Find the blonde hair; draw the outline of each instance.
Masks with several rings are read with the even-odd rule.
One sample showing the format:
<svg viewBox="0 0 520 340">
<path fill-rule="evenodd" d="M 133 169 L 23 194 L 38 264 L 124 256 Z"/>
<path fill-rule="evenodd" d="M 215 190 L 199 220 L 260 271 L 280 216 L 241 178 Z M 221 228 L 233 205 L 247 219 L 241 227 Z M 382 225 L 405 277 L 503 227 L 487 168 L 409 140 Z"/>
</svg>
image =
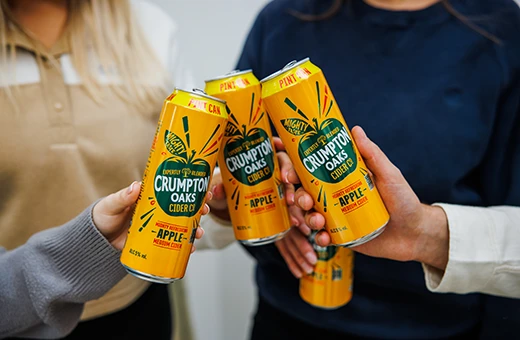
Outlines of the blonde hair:
<svg viewBox="0 0 520 340">
<path fill-rule="evenodd" d="M 82 85 L 96 103 L 102 103 L 102 90 L 100 82 L 94 69 L 100 66 L 103 72 L 108 78 L 111 89 L 126 102 L 136 105 L 144 109 L 164 98 L 171 85 L 164 69 L 148 43 L 135 17 L 129 0 L 68 0 L 69 9 L 67 26 L 63 34 L 67 34 L 71 50 L 70 54 L 75 68 L 82 81 Z M 9 9 L 8 0 L 0 0 L 0 60 L 5 67 L 9 58 L 13 63 L 16 58 L 15 46 L 9 46 L 6 37 L 10 23 L 30 37 L 30 33 L 26 31 L 19 25 Z M 47 55 L 37 40 L 33 39 L 38 63 L 44 57 L 57 66 L 57 62 L 51 56 Z M 13 90 L 5 83 L 7 96 L 14 102 Z"/>
</svg>

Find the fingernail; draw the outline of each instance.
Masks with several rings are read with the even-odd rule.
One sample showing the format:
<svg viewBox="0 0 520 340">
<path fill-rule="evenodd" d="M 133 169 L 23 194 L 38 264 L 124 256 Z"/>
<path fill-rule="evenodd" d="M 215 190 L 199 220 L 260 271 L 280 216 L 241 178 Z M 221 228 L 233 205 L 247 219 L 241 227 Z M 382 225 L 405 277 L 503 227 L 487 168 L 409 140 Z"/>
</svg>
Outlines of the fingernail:
<svg viewBox="0 0 520 340">
<path fill-rule="evenodd" d="M 287 185 L 288 184 L 290 183 L 288 179 L 288 172 L 285 172 L 284 175 L 284 181 Z"/>
<path fill-rule="evenodd" d="M 302 266 L 304 270 L 307 274 L 311 274 L 313 271 L 313 267 L 312 267 L 306 263 L 303 263 Z"/>
<path fill-rule="evenodd" d="M 311 218 L 310 216 L 309 223 L 311 227 L 316 227 L 316 216 L 312 216 Z"/>
<path fill-rule="evenodd" d="M 214 192 L 210 191 L 208 193 L 208 200 L 212 200 L 213 198 L 213 193 Z"/>
<path fill-rule="evenodd" d="M 290 220 L 292 221 L 292 225 L 297 227 L 298 225 L 299 227 L 299 222 L 298 219 L 294 218 L 293 218 Z"/>
<path fill-rule="evenodd" d="M 315 253 L 313 252 L 309 252 L 305 254 L 306 259 L 312 264 L 315 265 L 317 262 L 317 258 Z"/>
<path fill-rule="evenodd" d="M 215 185 L 213 185 L 210 191 L 211 191 L 212 194 L 214 194 L 214 190 L 215 191 L 217 186 Z"/>
<path fill-rule="evenodd" d="M 128 187 L 127 191 L 127 195 L 130 195 L 134 190 L 135 185 L 139 182 L 135 181 Z"/>
<path fill-rule="evenodd" d="M 303 207 L 305 204 L 305 200 L 303 196 L 298 199 L 298 204 L 301 206 L 299 207 Z"/>
<path fill-rule="evenodd" d="M 302 273 L 299 271 L 293 271 L 294 276 L 299 279 L 302 277 Z"/>
</svg>

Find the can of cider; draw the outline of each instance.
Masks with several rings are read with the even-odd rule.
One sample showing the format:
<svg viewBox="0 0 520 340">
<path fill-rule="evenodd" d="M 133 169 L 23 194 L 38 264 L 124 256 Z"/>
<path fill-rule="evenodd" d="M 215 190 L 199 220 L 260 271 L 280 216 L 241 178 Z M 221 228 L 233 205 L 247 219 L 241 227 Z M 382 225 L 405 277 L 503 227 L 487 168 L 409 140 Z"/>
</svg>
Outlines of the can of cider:
<svg viewBox="0 0 520 340">
<path fill-rule="evenodd" d="M 325 228 L 329 232 L 333 244 L 350 247 L 362 244 L 376 237 L 382 233 L 389 219 L 389 215 L 368 170 L 353 141 L 348 127 L 322 71 L 307 58 L 301 61 L 289 63 L 286 67 L 262 80 L 262 97 L 268 113 L 284 145 L 305 190 L 314 198 L 316 210 L 324 215 L 326 222 Z"/>
<path fill-rule="evenodd" d="M 226 75 L 207 80 L 205 90 L 208 94 L 226 101 L 229 117 L 218 160 L 236 239 L 243 244 L 249 246 L 256 246 L 271 243 L 283 237 L 291 227 L 287 204 L 284 198 L 284 188 L 280 176 L 279 166 L 274 147 L 269 119 L 264 109 L 261 96 L 261 85 L 250 69 L 245 71 L 234 71 Z"/>
<path fill-rule="evenodd" d="M 176 89 L 164 102 L 142 181 L 141 191 L 136 204 L 126 242 L 121 257 L 122 264 L 130 274 L 148 281 L 160 283 L 171 283 L 184 277 L 195 236 L 199 224 L 207 190 L 210 183 L 227 122 L 226 104 L 222 100 L 208 96 L 201 90 L 188 91 Z"/>
<path fill-rule="evenodd" d="M 352 250 L 345 247 L 340 247 L 332 245 L 326 247 L 322 247 L 316 244 L 315 239 L 316 232 L 313 232 L 309 239 L 317 255 L 318 260 L 312 273 L 304 276 L 300 279 L 300 283 L 299 292 L 302 299 L 313 306 L 325 309 L 335 309 L 345 305 L 352 299 L 352 294 L 354 258 L 354 254 Z"/>
</svg>

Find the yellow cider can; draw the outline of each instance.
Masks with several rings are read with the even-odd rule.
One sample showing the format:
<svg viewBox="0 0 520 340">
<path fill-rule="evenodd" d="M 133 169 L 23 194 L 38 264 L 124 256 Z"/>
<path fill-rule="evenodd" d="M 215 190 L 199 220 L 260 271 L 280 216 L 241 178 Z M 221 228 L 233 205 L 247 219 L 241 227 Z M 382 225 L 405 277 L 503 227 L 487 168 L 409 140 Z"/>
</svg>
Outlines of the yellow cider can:
<svg viewBox="0 0 520 340">
<path fill-rule="evenodd" d="M 283 237 L 291 227 L 287 204 L 284 195 L 284 188 L 280 176 L 280 170 L 273 142 L 272 133 L 268 116 L 265 112 L 261 96 L 261 85 L 251 70 L 237 71 L 206 81 L 205 93 L 226 101 L 229 112 L 229 118 L 218 159 L 228 203 L 230 215 L 234 230 L 235 237 L 238 241 L 247 246 L 256 246 L 271 243 Z"/>
<path fill-rule="evenodd" d="M 316 210 L 325 216 L 327 230 L 331 237 L 333 244 L 349 247 L 362 244 L 376 237 L 383 232 L 389 219 L 389 215 L 369 172 L 352 138 L 347 125 L 321 69 L 315 65 L 308 58 L 301 61 L 289 63 L 286 67 L 262 80 L 262 97 L 268 113 L 284 145 L 305 190 L 313 197 Z"/>
<path fill-rule="evenodd" d="M 322 247 L 316 244 L 314 238 L 317 232 L 313 232 L 309 239 L 317 255 L 318 260 L 312 273 L 304 276 L 300 279 L 300 283 L 299 292 L 302 299 L 313 306 L 325 309 L 335 309 L 344 306 L 351 300 L 352 296 L 354 257 L 354 252 L 348 248 L 331 245 L 326 247 Z"/>
<path fill-rule="evenodd" d="M 160 283 L 171 283 L 184 277 L 195 236 L 199 224 L 207 190 L 211 180 L 228 119 L 225 101 L 208 96 L 201 90 L 188 91 L 176 89 L 164 102 L 142 181 L 141 191 L 138 198 L 125 245 L 121 257 L 122 264 L 130 274 L 148 281 Z"/>
</svg>

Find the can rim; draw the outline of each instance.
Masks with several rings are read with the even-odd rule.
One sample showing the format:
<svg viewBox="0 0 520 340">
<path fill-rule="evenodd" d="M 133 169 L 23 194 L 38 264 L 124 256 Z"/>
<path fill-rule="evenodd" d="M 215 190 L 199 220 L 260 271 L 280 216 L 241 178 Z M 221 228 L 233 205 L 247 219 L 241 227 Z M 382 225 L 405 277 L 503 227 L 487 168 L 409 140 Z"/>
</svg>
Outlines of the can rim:
<svg viewBox="0 0 520 340">
<path fill-rule="evenodd" d="M 225 74 L 211 78 L 207 80 L 205 80 L 205 84 L 206 83 L 227 78 L 241 75 L 249 73 L 252 73 L 252 69 L 247 69 L 245 70 L 233 70 Z"/>
<path fill-rule="evenodd" d="M 308 57 L 301 60 L 293 60 L 286 64 L 283 68 L 260 80 L 260 83 L 263 83 L 272 79 L 284 73 L 289 71 L 294 68 L 299 66 L 304 63 L 311 60 L 310 59 L 309 57 Z"/>
<path fill-rule="evenodd" d="M 180 88 L 175 87 L 174 91 L 178 91 L 188 93 L 193 94 L 204 97 L 208 99 L 214 100 L 223 104 L 226 104 L 226 101 L 219 98 L 208 95 L 205 91 L 199 88 L 193 88 L 192 90 L 188 90 Z"/>
</svg>

